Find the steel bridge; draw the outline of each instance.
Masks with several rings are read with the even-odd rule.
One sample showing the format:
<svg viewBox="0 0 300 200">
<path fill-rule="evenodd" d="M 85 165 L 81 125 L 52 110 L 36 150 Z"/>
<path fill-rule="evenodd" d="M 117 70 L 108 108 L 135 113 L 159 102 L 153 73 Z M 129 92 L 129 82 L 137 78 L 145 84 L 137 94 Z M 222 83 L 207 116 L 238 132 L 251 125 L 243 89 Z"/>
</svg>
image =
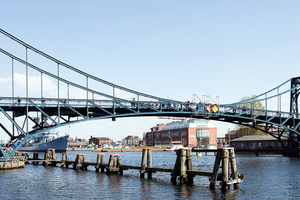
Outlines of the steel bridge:
<svg viewBox="0 0 300 200">
<path fill-rule="evenodd" d="M 114 120 L 121 117 L 152 116 L 162 116 L 188 118 L 199 118 L 211 120 L 215 120 L 248 126 L 265 132 L 273 136 L 286 148 L 298 148 L 300 141 L 298 104 L 298 100 L 300 83 L 300 77 L 292 78 L 272 89 L 262 94 L 243 101 L 227 104 L 212 103 L 204 99 L 190 102 L 185 102 L 162 98 L 133 90 L 107 81 L 84 72 L 57 59 L 29 45 L 21 40 L 1 29 L 0 28 L 1 36 L 21 47 L 25 53 L 25 58 L 21 58 L 1 48 L 0 52 L 12 63 L 7 66 L 2 66 L 2 69 L 6 69 L 11 72 L 11 95 L 6 97 L 1 94 L 0 106 L 0 110 L 6 120 L 11 124 L 11 128 L 7 128 L 2 121 L 0 127 L 10 138 L 10 142 L 13 146 L 12 150 L 8 152 L 0 146 L 2 154 L 0 161 L 9 159 L 18 149 L 22 145 L 30 138 L 46 131 L 70 124 L 100 119 L 110 118 Z M 20 97 L 15 95 L 15 86 L 14 79 L 16 62 L 26 70 L 25 96 Z M 29 72 L 40 73 L 40 89 L 39 96 L 33 97 L 29 95 Z M 35 65 L 33 59 L 28 60 L 29 51 L 34 58 L 37 55 L 47 60 L 56 69 L 54 73 L 42 68 L 41 65 Z M 55 97 L 47 97 L 44 91 L 46 87 L 44 82 L 46 78 L 50 78 L 56 81 L 56 91 L 57 93 Z M 281 96 L 286 94 L 290 97 L 290 112 L 281 111 Z M 71 72 L 82 78 L 84 83 L 80 83 L 76 81 L 72 81 L 61 74 L 61 70 Z M 268 102 L 275 100 L 279 106 L 277 110 L 268 110 Z M 85 94 L 79 98 L 73 98 L 74 94 L 73 89 L 76 93 L 80 92 Z M 254 105 L 259 102 L 263 104 L 264 108 L 257 109 Z M 101 84 L 110 89 L 106 90 L 98 89 Z M 284 145 L 282 139 L 288 139 L 288 145 Z M 286 89 L 282 90 L 287 84 L 291 85 Z M 96 83 L 98 87 L 93 87 Z M 135 97 L 129 99 L 128 96 Z M 64 86 L 64 93 L 62 88 Z"/>
</svg>

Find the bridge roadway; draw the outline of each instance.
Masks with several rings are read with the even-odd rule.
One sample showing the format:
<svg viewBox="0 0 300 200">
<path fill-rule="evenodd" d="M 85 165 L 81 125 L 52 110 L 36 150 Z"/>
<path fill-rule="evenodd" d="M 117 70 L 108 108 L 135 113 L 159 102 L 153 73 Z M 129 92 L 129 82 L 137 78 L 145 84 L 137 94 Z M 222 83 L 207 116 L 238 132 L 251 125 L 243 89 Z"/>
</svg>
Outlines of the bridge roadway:
<svg viewBox="0 0 300 200">
<path fill-rule="evenodd" d="M 39 130 L 45 128 L 45 125 L 35 119 L 36 113 L 40 113 L 44 118 L 44 122 L 50 120 L 51 124 L 48 123 L 48 127 L 83 121 L 88 120 L 110 118 L 114 119 L 118 117 L 149 116 L 168 116 L 184 118 L 190 118 L 188 117 L 207 119 L 233 123 L 252 127 L 264 131 L 270 132 L 274 127 L 279 125 L 283 126 L 285 131 L 289 130 L 294 131 L 299 127 L 300 120 L 289 113 L 262 110 L 258 110 L 240 107 L 235 105 L 218 105 L 182 102 L 174 101 L 174 103 L 163 101 L 132 101 L 100 100 L 70 99 L 42 99 L 36 98 L 32 99 L 28 99 L 28 106 L 26 98 L 9 98 L 2 97 L 0 104 L 0 109 L 6 113 L 12 112 L 14 118 L 25 116 L 29 113 L 35 113 L 28 116 L 31 121 L 35 123 L 35 129 L 28 133 L 34 133 Z M 216 108 L 215 112 L 211 109 L 214 105 Z M 55 117 L 61 119 L 60 123 Z"/>
</svg>

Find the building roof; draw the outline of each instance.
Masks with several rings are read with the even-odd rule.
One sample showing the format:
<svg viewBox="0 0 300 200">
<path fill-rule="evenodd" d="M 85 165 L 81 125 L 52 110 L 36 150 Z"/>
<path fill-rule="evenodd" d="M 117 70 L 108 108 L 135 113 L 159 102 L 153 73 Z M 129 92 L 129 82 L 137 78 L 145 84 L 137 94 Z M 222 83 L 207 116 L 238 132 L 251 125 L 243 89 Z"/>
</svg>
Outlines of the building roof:
<svg viewBox="0 0 300 200">
<path fill-rule="evenodd" d="M 88 145 L 88 142 L 87 141 L 83 142 L 70 141 L 70 139 L 67 144 L 69 148 L 70 147 L 73 147 L 86 146 Z"/>
<path fill-rule="evenodd" d="M 237 134 L 237 130 L 230 130 L 229 133 L 224 134 L 226 135 L 230 134 L 228 135 L 233 135 Z"/>
<path fill-rule="evenodd" d="M 245 136 L 241 137 L 231 140 L 231 142 L 247 141 L 256 141 L 254 140 L 258 141 L 263 140 L 273 141 L 277 141 L 278 140 L 274 137 L 270 135 L 251 135 L 249 136 Z M 281 140 L 285 140 L 287 139 L 283 139 Z"/>
<path fill-rule="evenodd" d="M 92 137 L 99 140 L 111 140 L 107 137 Z"/>
</svg>

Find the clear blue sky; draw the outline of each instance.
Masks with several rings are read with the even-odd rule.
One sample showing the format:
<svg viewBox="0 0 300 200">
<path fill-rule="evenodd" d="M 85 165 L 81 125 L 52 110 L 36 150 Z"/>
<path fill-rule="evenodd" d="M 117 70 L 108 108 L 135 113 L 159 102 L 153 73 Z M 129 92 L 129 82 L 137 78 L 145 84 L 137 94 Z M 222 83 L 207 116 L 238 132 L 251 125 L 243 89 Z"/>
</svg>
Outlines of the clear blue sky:
<svg viewBox="0 0 300 200">
<path fill-rule="evenodd" d="M 205 94 L 214 98 L 218 95 L 221 104 L 235 102 L 246 96 L 262 93 L 278 85 L 292 77 L 299 76 L 300 50 L 300 1 L 173 1 L 37 1 L 0 1 L 0 20 L 1 28 L 29 44 L 66 63 L 96 76 L 117 84 L 142 92 L 157 96 L 183 101 L 192 99 L 192 95 L 196 94 L 200 97 Z M 71 126 L 70 131 L 71 137 L 107 136 L 117 140 L 129 135 L 137 135 L 142 136 L 142 132 L 147 132 L 151 126 L 171 121 L 155 118 L 132 118 L 128 119 L 117 119 L 116 123 L 108 120 L 90 122 Z M 10 77 L 10 66 L 6 66 L 3 56 L 0 56 L 1 76 L 1 86 L 4 90 L 0 91 L 0 96 L 6 96 L 4 79 Z M 222 136 L 230 128 L 235 128 L 230 124 L 213 122 L 218 128 L 218 135 Z M 9 50 L 14 48 L 0 36 L 0 47 Z M 7 137 L 1 132 L 0 136 Z"/>
</svg>

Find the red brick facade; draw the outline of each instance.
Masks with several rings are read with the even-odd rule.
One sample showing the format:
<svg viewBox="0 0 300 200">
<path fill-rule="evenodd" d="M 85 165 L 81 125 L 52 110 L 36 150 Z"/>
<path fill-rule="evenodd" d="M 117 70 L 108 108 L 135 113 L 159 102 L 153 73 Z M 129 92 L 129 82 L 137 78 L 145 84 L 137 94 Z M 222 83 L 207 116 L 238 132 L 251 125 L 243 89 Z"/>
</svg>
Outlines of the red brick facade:
<svg viewBox="0 0 300 200">
<path fill-rule="evenodd" d="M 197 131 L 199 132 L 199 130 L 204 130 L 208 133 L 209 131 L 209 137 L 206 137 L 206 141 L 205 142 L 208 144 L 213 144 L 217 146 L 217 128 L 213 127 L 188 127 L 169 129 L 166 130 L 164 127 L 168 126 L 165 124 L 159 124 L 156 126 L 151 128 L 151 132 L 147 132 L 145 137 L 147 146 L 164 145 L 169 145 L 174 141 L 181 141 L 181 144 L 186 147 L 192 147 L 196 146 L 200 143 L 204 144 L 204 137 L 200 139 L 199 134 L 197 138 Z"/>
</svg>

